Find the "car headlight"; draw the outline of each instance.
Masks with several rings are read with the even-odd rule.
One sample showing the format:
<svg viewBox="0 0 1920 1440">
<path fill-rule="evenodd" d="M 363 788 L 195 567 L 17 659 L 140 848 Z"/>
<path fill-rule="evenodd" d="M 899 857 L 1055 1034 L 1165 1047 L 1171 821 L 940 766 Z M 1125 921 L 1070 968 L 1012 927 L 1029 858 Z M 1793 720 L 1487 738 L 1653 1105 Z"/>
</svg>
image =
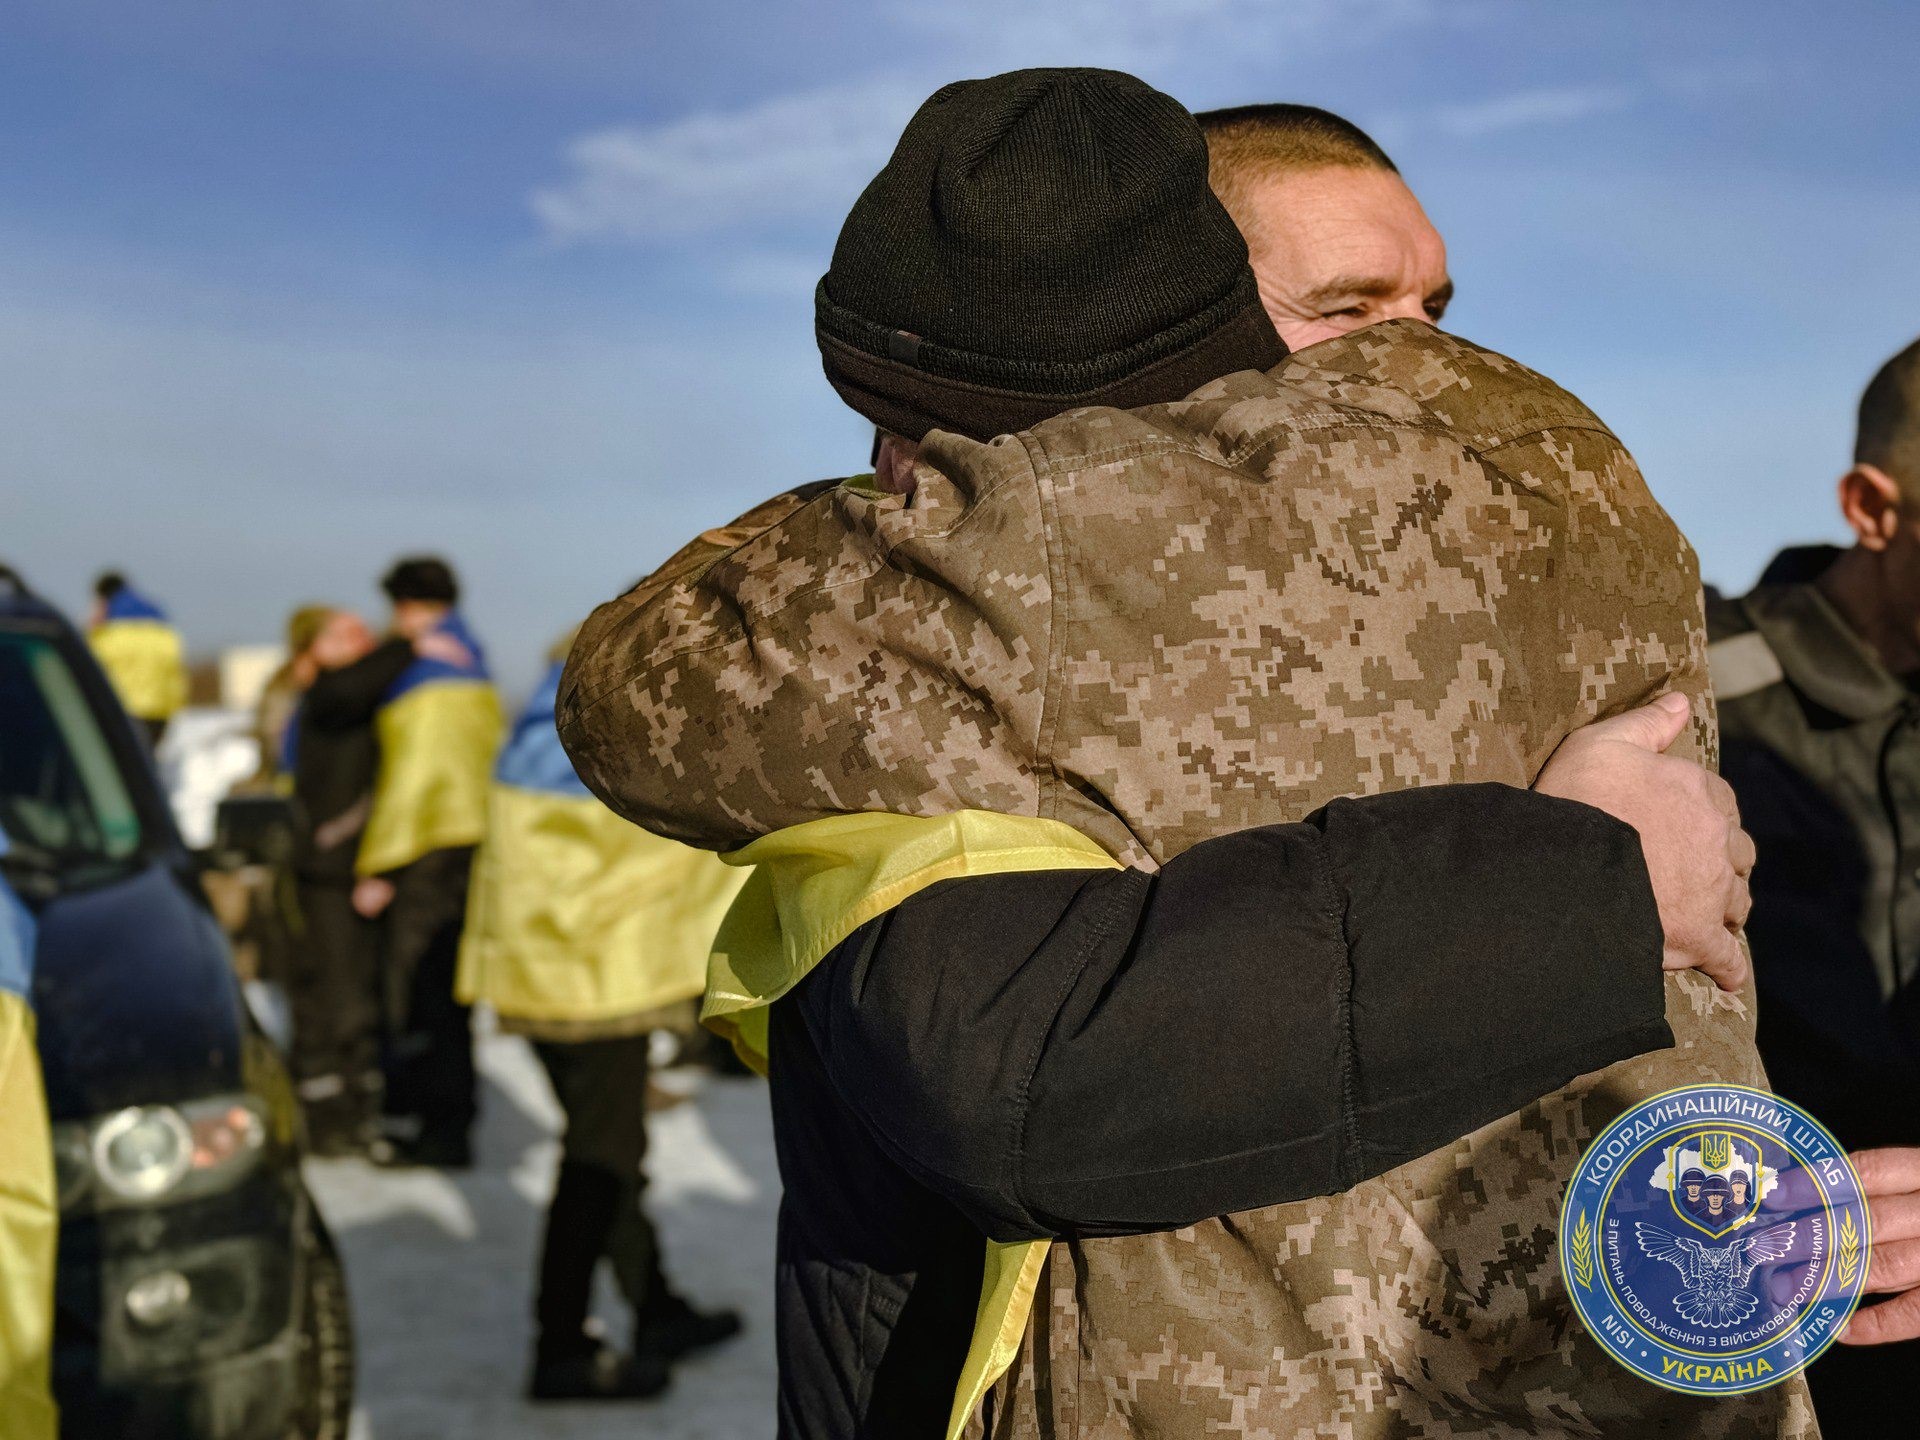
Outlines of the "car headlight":
<svg viewBox="0 0 1920 1440">
<path fill-rule="evenodd" d="M 249 1096 L 220 1096 L 173 1106 L 132 1106 L 88 1123 L 57 1126 L 54 1139 L 63 1208 L 76 1209 L 88 1204 L 108 1208 L 170 1203 L 226 1189 L 238 1183 L 257 1163 L 268 1139 L 262 1106 Z"/>
<path fill-rule="evenodd" d="M 192 1140 L 185 1118 L 169 1107 L 128 1108 L 109 1116 L 94 1132 L 91 1148 L 94 1172 L 100 1183 L 118 1198 L 135 1203 L 148 1203 L 174 1189 L 191 1168 Z"/>
</svg>

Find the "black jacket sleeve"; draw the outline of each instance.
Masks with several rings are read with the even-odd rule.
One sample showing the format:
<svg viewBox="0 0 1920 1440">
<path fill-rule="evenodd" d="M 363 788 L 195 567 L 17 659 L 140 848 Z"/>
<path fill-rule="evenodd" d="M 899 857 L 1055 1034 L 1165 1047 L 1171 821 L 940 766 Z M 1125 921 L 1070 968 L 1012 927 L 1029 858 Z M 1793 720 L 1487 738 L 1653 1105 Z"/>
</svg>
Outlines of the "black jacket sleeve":
<svg viewBox="0 0 1920 1440">
<path fill-rule="evenodd" d="M 1593 808 L 1500 785 L 1455 785 L 1335 802 L 1300 824 L 1259 828 L 1199 844 L 1152 876 L 1138 871 L 1054 871 L 952 880 L 930 888 L 853 934 L 792 993 L 833 1087 L 891 1156 L 998 1240 L 1138 1232 L 1347 1189 L 1527 1104 L 1580 1074 L 1673 1043 L 1665 1021 L 1661 929 L 1636 832 Z"/>
<path fill-rule="evenodd" d="M 345 730 L 370 723 L 385 694 L 414 660 L 414 651 L 410 641 L 398 637 L 385 641 L 353 664 L 321 672 L 306 693 L 301 708 L 301 723 L 325 730 Z"/>
</svg>

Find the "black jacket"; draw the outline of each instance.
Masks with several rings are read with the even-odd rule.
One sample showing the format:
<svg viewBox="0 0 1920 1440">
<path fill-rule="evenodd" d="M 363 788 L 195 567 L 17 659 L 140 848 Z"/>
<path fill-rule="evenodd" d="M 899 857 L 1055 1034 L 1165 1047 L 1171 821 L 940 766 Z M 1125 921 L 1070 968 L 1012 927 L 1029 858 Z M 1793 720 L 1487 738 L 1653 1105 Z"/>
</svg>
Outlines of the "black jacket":
<svg viewBox="0 0 1920 1440">
<path fill-rule="evenodd" d="M 300 878 L 310 882 L 348 884 L 353 881 L 358 842 L 369 812 L 379 756 L 373 720 L 384 696 L 415 658 L 411 642 L 397 638 L 384 642 L 354 664 L 321 672 L 303 698 L 295 716 L 294 789 L 303 820 L 294 865 Z"/>
<path fill-rule="evenodd" d="M 953 880 L 928 889 L 852 935 L 771 1011 L 774 1128 L 784 1184 L 777 1266 L 782 1437 L 938 1436 L 972 1327 L 985 1236 L 1003 1240 L 1141 1232 L 1346 1189 L 1451 1141 L 1588 1071 L 1667 1044 L 1659 922 L 1636 834 L 1598 811 L 1507 787 L 1465 784 L 1334 803 L 1301 824 L 1260 828 L 1197 845 L 1159 871 L 1058 871 Z"/>
</svg>

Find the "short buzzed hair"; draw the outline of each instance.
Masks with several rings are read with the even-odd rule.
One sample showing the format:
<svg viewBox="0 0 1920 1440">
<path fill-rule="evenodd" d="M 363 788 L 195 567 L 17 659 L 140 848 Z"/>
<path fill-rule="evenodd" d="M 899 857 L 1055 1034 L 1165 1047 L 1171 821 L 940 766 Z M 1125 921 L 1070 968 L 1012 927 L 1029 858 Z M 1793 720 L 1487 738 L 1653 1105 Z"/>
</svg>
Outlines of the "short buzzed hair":
<svg viewBox="0 0 1920 1440">
<path fill-rule="evenodd" d="M 1860 404 L 1854 458 L 1857 464 L 1873 465 L 1895 481 L 1907 496 L 1920 495 L 1920 341 L 1914 342 L 1884 364 L 1864 391 Z"/>
<path fill-rule="evenodd" d="M 1292 172 L 1329 167 L 1381 170 L 1398 174 L 1396 165 L 1370 136 L 1346 119 L 1315 106 L 1271 102 L 1202 112 L 1195 117 L 1207 141 L 1211 188 L 1244 229 L 1246 188 L 1251 180 Z"/>
</svg>

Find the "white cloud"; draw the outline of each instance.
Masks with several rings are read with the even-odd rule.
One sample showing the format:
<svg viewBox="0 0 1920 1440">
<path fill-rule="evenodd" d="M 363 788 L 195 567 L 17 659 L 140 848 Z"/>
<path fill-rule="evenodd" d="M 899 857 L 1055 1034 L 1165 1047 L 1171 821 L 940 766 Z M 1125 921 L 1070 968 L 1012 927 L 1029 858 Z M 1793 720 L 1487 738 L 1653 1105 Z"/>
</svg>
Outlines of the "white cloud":
<svg viewBox="0 0 1920 1440">
<path fill-rule="evenodd" d="M 1624 85 L 1591 85 L 1528 90 L 1469 104 L 1440 107 L 1433 115 L 1440 129 L 1458 138 L 1470 139 L 1503 131 L 1566 123 L 1626 108 L 1634 102 L 1635 92 Z"/>
<path fill-rule="evenodd" d="M 566 146 L 567 178 L 534 194 L 530 202 L 548 237 L 559 242 L 663 240 L 843 211 L 881 165 L 924 91 L 890 79 L 865 81 L 775 99 L 734 111 L 701 113 L 650 126 L 621 126 L 582 135 Z"/>
<path fill-rule="evenodd" d="M 557 242 L 671 242 L 735 231 L 770 230 L 799 221 L 827 222 L 842 213 L 881 165 L 915 107 L 944 80 L 1048 63 L 1129 69 L 1199 105 L 1184 79 L 1204 90 L 1237 60 L 1272 55 L 1273 85 L 1288 71 L 1304 74 L 1329 46 L 1351 51 L 1389 33 L 1432 22 L 1444 12 L 1433 0 L 1079 0 L 983 0 L 965 9 L 896 3 L 883 6 L 880 20 L 899 31 L 901 66 L 887 75 L 765 100 L 736 109 L 700 112 L 654 124 L 619 125 L 578 136 L 564 146 L 564 177 L 535 191 L 529 201 L 547 239 Z M 1218 51 L 1194 41 L 1212 33 L 1221 36 Z"/>
</svg>

